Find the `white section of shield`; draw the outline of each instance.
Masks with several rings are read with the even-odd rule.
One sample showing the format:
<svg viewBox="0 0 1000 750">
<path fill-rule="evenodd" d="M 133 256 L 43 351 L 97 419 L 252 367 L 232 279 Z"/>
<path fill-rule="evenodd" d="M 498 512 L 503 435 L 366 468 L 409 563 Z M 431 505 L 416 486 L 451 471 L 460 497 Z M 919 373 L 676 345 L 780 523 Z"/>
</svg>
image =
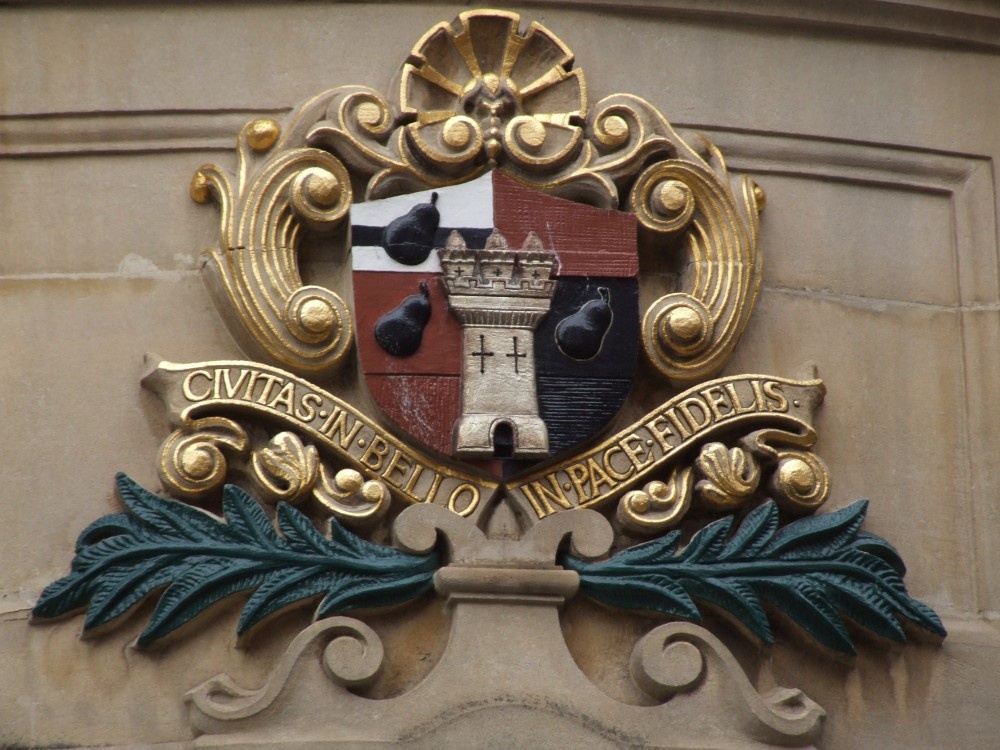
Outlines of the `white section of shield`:
<svg viewBox="0 0 1000 750">
<path fill-rule="evenodd" d="M 382 271 L 418 273 L 440 273 L 442 269 L 437 255 L 433 252 L 423 263 L 416 265 L 405 265 L 392 259 L 381 246 L 355 246 L 353 250 L 353 259 L 352 268 L 356 271 Z"/>
<path fill-rule="evenodd" d="M 458 185 L 356 204 L 351 209 L 351 221 L 354 226 L 385 227 L 394 219 L 404 215 L 415 205 L 430 202 L 432 193 L 438 192 L 437 208 L 440 212 L 440 227 L 488 229 L 494 227 L 493 206 L 493 173 L 488 173 L 472 181 Z M 358 271 L 383 271 L 425 273 L 439 273 L 441 269 L 437 255 L 433 253 L 423 264 L 408 266 L 392 260 L 381 246 L 353 246 L 352 269 Z"/>
</svg>

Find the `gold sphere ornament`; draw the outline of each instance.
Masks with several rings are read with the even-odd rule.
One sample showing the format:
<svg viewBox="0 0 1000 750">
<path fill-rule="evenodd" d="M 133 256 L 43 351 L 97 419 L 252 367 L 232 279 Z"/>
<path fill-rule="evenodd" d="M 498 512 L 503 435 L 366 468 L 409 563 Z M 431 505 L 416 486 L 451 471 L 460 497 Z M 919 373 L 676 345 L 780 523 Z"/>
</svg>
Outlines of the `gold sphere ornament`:
<svg viewBox="0 0 1000 750">
<path fill-rule="evenodd" d="M 333 308 L 324 301 L 319 299 L 312 299 L 305 302 L 300 309 L 300 320 L 302 327 L 314 334 L 321 334 L 331 330 L 336 318 Z"/>
<path fill-rule="evenodd" d="M 383 117 L 382 109 L 375 102 L 364 102 L 357 107 L 356 112 L 357 119 L 359 123 L 369 128 L 373 128 L 378 126 L 382 123 Z"/>
<path fill-rule="evenodd" d="M 472 138 L 472 129 L 469 122 L 463 117 L 452 117 L 445 123 L 442 134 L 442 138 L 447 146 L 456 150 L 461 150 L 468 146 Z"/>
<path fill-rule="evenodd" d="M 337 203 L 340 197 L 340 183 L 336 176 L 328 170 L 317 168 L 312 170 L 307 182 L 306 188 L 309 199 L 316 205 L 326 208 L 333 206 Z"/>
<path fill-rule="evenodd" d="M 526 119 L 516 130 L 517 137 L 523 147 L 532 151 L 537 151 L 543 145 L 546 136 L 545 129 L 542 123 L 535 119 Z"/>
<path fill-rule="evenodd" d="M 653 208 L 662 214 L 669 217 L 684 213 L 693 197 L 689 186 L 678 180 L 666 180 L 658 185 L 654 190 L 654 203 Z"/>
<path fill-rule="evenodd" d="M 199 170 L 193 175 L 189 188 L 190 197 L 197 203 L 204 204 L 208 202 L 210 197 L 209 182 L 207 178 L 203 172 Z"/>
<path fill-rule="evenodd" d="M 779 481 L 782 486 L 789 488 L 798 495 L 805 496 L 809 494 L 816 482 L 816 476 L 811 466 L 801 459 L 797 458 L 782 460 L 779 470 Z"/>
<path fill-rule="evenodd" d="M 704 335 L 704 324 L 702 319 L 694 309 L 684 306 L 677 306 L 664 315 L 662 322 L 662 334 L 667 340 L 688 343 L 696 341 Z"/>
<path fill-rule="evenodd" d="M 181 467 L 185 475 L 191 479 L 196 480 L 205 479 L 212 473 L 214 462 L 212 457 L 208 451 L 196 448 L 185 451 L 181 458 Z"/>
<path fill-rule="evenodd" d="M 270 118 L 261 118 L 251 122 L 247 127 L 246 134 L 247 142 L 251 149 L 257 152 L 262 152 L 268 150 L 276 143 L 280 133 L 280 125 L 274 120 Z"/>
<path fill-rule="evenodd" d="M 618 146 L 624 143 L 628 137 L 628 126 L 624 118 L 618 115 L 612 115 L 605 118 L 601 121 L 599 138 L 606 144 L 610 146 Z"/>
</svg>

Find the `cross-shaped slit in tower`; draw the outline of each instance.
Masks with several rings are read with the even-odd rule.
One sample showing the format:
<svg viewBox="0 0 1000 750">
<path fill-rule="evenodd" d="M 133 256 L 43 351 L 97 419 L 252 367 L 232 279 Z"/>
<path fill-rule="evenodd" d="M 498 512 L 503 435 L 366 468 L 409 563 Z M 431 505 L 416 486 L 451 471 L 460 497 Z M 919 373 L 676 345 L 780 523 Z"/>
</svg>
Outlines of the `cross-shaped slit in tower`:
<svg viewBox="0 0 1000 750">
<path fill-rule="evenodd" d="M 480 370 L 481 374 L 485 374 L 485 358 L 494 356 L 494 352 L 487 352 L 485 349 L 485 337 L 482 333 L 480 336 L 481 341 L 480 346 L 480 350 L 477 352 L 472 352 L 470 356 L 480 358 Z"/>
<path fill-rule="evenodd" d="M 513 352 L 504 355 L 508 358 L 514 358 L 515 373 L 519 373 L 519 359 L 528 357 L 526 353 L 520 353 L 518 346 L 518 337 L 514 336 L 513 339 Z"/>
</svg>

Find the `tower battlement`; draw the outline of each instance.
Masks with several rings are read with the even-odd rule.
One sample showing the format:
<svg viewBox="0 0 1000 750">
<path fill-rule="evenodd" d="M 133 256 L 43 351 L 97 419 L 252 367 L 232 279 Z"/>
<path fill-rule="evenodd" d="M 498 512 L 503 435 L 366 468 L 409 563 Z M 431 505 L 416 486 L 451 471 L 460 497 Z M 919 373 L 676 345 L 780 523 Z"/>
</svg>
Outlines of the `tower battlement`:
<svg viewBox="0 0 1000 750">
<path fill-rule="evenodd" d="M 470 249 L 458 231 L 452 231 L 445 247 L 437 250 L 444 274 L 443 281 L 447 295 L 497 295 L 507 297 L 534 297 L 551 298 L 556 286 L 552 273 L 558 262 L 554 252 L 545 250 L 538 236 L 530 231 L 521 251 L 511 251 L 503 235 L 495 230 L 489 237 L 483 249 Z"/>
<path fill-rule="evenodd" d="M 550 309 L 558 281 L 551 277 L 558 261 L 555 252 L 545 250 L 535 232 L 529 232 L 521 251 L 511 251 L 504 236 L 494 229 L 482 249 L 470 249 L 458 231 L 452 231 L 445 247 L 437 250 L 443 272 L 442 280 L 451 310 L 463 328 L 462 413 L 453 430 L 453 454 L 463 458 L 528 458 L 548 456 L 548 430 L 538 411 L 534 356 L 533 331 Z"/>
</svg>

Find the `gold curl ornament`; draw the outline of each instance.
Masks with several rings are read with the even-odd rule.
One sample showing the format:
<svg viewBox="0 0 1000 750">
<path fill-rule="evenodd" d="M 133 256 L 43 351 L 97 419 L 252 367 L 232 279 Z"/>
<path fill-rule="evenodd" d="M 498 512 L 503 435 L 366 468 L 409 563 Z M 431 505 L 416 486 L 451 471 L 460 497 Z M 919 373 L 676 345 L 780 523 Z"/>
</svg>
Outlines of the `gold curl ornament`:
<svg viewBox="0 0 1000 750">
<path fill-rule="evenodd" d="M 342 523 L 351 527 L 365 527 L 381 519 L 391 505 L 391 496 L 385 483 L 378 480 L 366 480 L 361 473 L 353 469 L 343 469 L 334 473 L 319 457 L 316 447 L 305 443 L 294 433 L 285 431 L 277 434 L 266 445 L 252 454 L 251 464 L 254 480 L 261 489 L 265 500 L 272 504 L 282 501 L 297 505 L 311 497 L 319 506 Z"/>
<path fill-rule="evenodd" d="M 366 480 L 358 471 L 351 469 L 344 469 L 331 476 L 330 472 L 325 465 L 320 465 L 319 482 L 313 489 L 313 497 L 340 522 L 351 527 L 362 527 L 375 523 L 385 515 L 391 503 L 390 493 L 386 485 L 378 480 Z"/>
<path fill-rule="evenodd" d="M 164 487 L 169 493 L 191 500 L 203 499 L 220 489 L 224 483 L 228 472 L 227 453 L 235 457 L 244 456 L 249 444 L 246 433 L 240 425 L 229 419 L 221 417 L 205 417 L 188 421 L 168 436 L 161 448 L 158 472 Z"/>
<path fill-rule="evenodd" d="M 631 532 L 646 535 L 658 534 L 678 524 L 690 508 L 693 472 L 690 467 L 681 467 L 674 470 L 666 482 L 657 480 L 648 483 L 640 490 L 631 491 L 625 494 L 619 502 L 616 514 L 617 519 L 622 526 Z"/>
<path fill-rule="evenodd" d="M 696 462 L 699 471 L 705 478 L 697 483 L 696 491 L 701 502 L 712 510 L 728 512 L 741 508 L 756 491 L 760 478 L 760 468 L 749 452 L 738 446 L 728 450 L 723 443 L 707 443 L 701 450 Z"/>
<path fill-rule="evenodd" d="M 769 429 L 754 432 L 742 439 L 741 444 L 761 462 L 773 471 L 766 483 L 767 488 L 782 511 L 794 516 L 811 514 L 824 504 L 829 497 L 831 486 L 830 474 L 823 460 L 809 450 L 816 443 L 816 433 L 810 428 L 799 434 L 782 430 Z"/>
<path fill-rule="evenodd" d="M 775 500 L 783 511 L 795 516 L 808 515 L 818 509 L 828 498 L 830 490 L 830 476 L 824 461 L 810 451 L 779 451 L 777 466 L 768 484 Z"/>
</svg>

